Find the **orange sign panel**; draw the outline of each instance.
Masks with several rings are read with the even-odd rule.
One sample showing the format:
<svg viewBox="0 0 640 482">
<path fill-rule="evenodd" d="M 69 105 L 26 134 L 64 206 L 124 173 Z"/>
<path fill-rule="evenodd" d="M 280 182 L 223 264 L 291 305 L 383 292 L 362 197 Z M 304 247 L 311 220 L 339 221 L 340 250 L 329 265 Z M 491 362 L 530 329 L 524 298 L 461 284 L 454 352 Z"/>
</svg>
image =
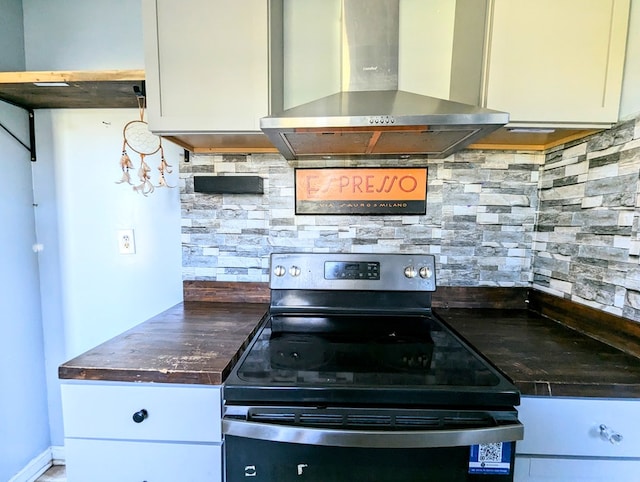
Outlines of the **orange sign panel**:
<svg viewBox="0 0 640 482">
<path fill-rule="evenodd" d="M 301 214 L 316 214 L 320 213 L 335 214 L 370 214 L 391 213 L 422 214 L 426 212 L 427 168 L 325 168 L 323 169 L 296 169 L 296 211 Z"/>
</svg>

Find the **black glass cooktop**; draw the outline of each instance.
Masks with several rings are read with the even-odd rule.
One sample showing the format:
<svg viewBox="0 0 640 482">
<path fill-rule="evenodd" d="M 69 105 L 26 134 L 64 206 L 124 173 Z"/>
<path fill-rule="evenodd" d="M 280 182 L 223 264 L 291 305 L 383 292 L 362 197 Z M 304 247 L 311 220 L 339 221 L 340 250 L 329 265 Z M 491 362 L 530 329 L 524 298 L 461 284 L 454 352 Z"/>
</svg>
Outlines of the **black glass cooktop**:
<svg viewBox="0 0 640 482">
<path fill-rule="evenodd" d="M 263 403 L 282 402 L 319 404 L 326 403 L 433 405 L 516 405 L 519 397 L 517 390 L 506 378 L 433 315 L 383 316 L 363 316 L 333 315 L 325 316 L 280 314 L 265 318 L 264 324 L 225 383 L 225 398 L 228 403 Z"/>
</svg>

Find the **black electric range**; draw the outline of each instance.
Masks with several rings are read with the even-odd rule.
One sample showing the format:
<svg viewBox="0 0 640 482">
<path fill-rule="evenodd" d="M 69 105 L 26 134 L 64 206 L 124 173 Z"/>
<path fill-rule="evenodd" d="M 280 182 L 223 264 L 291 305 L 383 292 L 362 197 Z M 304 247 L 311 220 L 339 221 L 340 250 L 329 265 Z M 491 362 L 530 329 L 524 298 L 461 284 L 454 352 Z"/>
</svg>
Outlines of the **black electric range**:
<svg viewBox="0 0 640 482">
<path fill-rule="evenodd" d="M 435 314 L 431 307 L 431 293 L 436 290 L 436 269 L 434 256 L 418 254 L 327 254 L 291 253 L 271 255 L 271 301 L 259 330 L 225 382 L 223 430 L 225 437 L 228 481 L 253 476 L 252 461 L 240 453 L 279 453 L 278 448 L 286 447 L 285 452 L 306 454 L 311 446 L 321 451 L 340 449 L 334 456 L 352 459 L 361 450 L 391 450 L 375 457 L 395 467 L 385 479 L 380 463 L 373 464 L 377 480 L 411 480 L 418 473 L 433 473 L 432 481 L 446 474 L 447 480 L 510 480 L 516 440 L 521 439 L 523 430 L 514 407 L 519 404 L 519 392 L 512 382 Z M 440 460 L 449 450 L 456 453 L 455 476 L 446 466 L 441 473 L 403 460 L 405 456 L 392 450 L 419 450 L 421 460 Z M 480 459 L 479 448 L 495 444 L 506 451 L 498 461 L 476 460 L 476 467 L 460 452 Z M 284 480 L 298 470 L 291 467 L 285 475 L 269 465 L 276 455 L 260 461 L 260 474 L 272 474 L 263 480 Z M 331 467 L 313 457 L 318 480 L 336 480 Z M 307 462 L 301 462 L 306 477 L 312 472 Z M 407 472 L 406 478 L 399 477 L 400 466 Z M 354 470 L 364 470 L 360 462 Z"/>
</svg>

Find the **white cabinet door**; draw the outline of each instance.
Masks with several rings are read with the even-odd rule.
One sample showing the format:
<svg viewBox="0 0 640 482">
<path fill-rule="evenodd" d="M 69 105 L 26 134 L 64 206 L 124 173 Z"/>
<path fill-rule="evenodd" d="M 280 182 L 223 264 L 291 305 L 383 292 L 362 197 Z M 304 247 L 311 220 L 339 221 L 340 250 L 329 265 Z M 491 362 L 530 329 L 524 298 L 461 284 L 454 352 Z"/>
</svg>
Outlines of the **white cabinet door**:
<svg viewBox="0 0 640 482">
<path fill-rule="evenodd" d="M 65 439 L 65 456 L 74 462 L 66 467 L 67 482 L 205 482 L 220 481 L 222 477 L 222 445 L 202 444 L 180 444 L 103 440 Z"/>
<path fill-rule="evenodd" d="M 629 6 L 629 0 L 492 0 L 485 75 L 485 105 L 490 108 L 510 112 L 511 124 L 560 124 L 564 125 L 609 124 L 617 122 L 624 62 Z"/>
<path fill-rule="evenodd" d="M 268 0 L 243 0 L 239 2 L 223 0 L 143 0 L 143 13 L 148 120 L 151 130 L 157 133 L 220 132 L 236 132 L 259 131 L 259 119 L 269 113 L 269 74 L 268 69 L 269 47 Z"/>
</svg>

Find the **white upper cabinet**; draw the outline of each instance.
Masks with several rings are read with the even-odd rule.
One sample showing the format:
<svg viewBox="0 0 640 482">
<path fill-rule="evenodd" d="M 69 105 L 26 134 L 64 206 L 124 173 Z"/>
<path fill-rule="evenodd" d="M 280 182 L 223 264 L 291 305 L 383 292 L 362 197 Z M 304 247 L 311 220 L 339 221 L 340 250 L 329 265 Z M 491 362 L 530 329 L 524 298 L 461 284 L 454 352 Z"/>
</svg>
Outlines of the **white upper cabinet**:
<svg viewBox="0 0 640 482">
<path fill-rule="evenodd" d="M 243 0 L 239 2 L 223 0 L 189 0 L 182 2 L 171 0 L 143 0 L 146 85 L 148 120 L 151 130 L 157 133 L 198 132 L 246 132 L 259 131 L 259 119 L 269 113 L 269 2 L 265 0 Z"/>
<path fill-rule="evenodd" d="M 535 125 L 585 126 L 590 124 L 604 126 L 617 122 L 625 56 L 630 0 L 492 0 L 489 5 L 485 60 L 483 102 L 486 107 L 510 112 L 510 124 Z"/>
<path fill-rule="evenodd" d="M 617 123 L 624 65 L 630 5 L 630 0 L 400 0 L 399 89 L 474 104 L 510 113 L 510 126 L 600 128 Z M 157 134 L 258 133 L 261 116 L 337 92 L 341 87 L 340 21 L 341 5 L 340 0 L 245 0 L 238 2 L 219 0 L 143 0 L 146 84 L 149 125 Z"/>
</svg>

